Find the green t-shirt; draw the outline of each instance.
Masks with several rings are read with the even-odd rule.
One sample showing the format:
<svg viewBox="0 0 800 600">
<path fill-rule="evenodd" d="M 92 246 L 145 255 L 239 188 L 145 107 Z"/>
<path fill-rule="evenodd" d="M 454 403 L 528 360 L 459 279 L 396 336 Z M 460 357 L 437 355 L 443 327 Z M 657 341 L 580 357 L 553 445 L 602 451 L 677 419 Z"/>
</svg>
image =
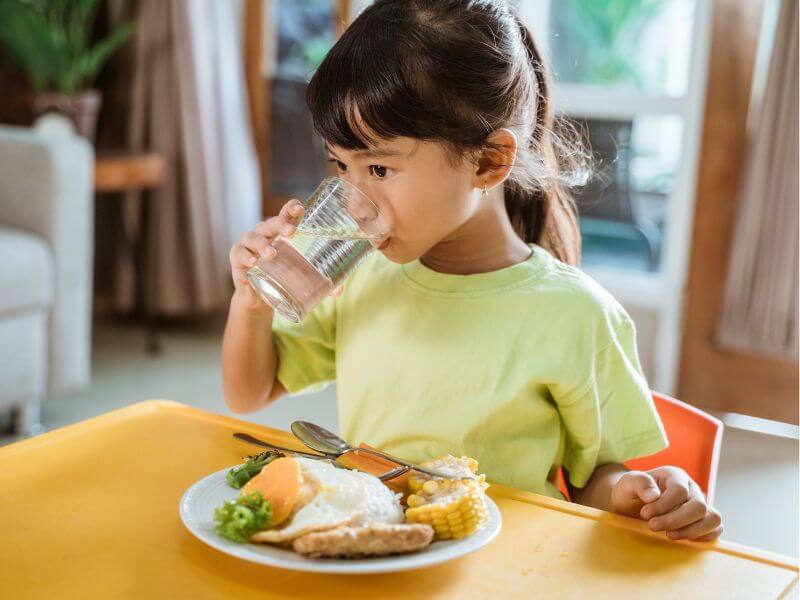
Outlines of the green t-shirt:
<svg viewBox="0 0 800 600">
<path fill-rule="evenodd" d="M 489 481 L 555 497 L 562 497 L 551 481 L 558 466 L 565 467 L 574 486 L 583 487 L 596 466 L 655 453 L 667 445 L 637 354 L 634 324 L 621 306 L 602 288 L 581 271 L 557 261 L 545 250 L 533 244 L 530 259 L 497 271 L 470 275 L 443 274 L 429 269 L 418 260 L 399 266 L 376 251 L 348 278 L 343 296 L 327 298 L 299 325 L 276 316 L 273 327 L 279 362 L 277 377 L 289 392 L 315 391 L 336 379 L 338 388 L 340 432 L 351 445 L 364 442 L 417 462 L 445 454 L 474 456 Z"/>
</svg>

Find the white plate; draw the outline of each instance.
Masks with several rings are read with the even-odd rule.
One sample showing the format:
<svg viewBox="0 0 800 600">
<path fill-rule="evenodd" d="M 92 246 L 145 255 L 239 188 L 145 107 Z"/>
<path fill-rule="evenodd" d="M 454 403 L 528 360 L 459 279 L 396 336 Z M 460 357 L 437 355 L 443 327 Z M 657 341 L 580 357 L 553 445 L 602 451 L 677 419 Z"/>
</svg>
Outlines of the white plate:
<svg viewBox="0 0 800 600">
<path fill-rule="evenodd" d="M 332 559 L 306 558 L 291 551 L 269 545 L 248 543 L 240 544 L 229 541 L 215 533 L 213 515 L 215 509 L 238 496 L 239 491 L 229 487 L 226 482 L 226 475 L 229 469 L 223 469 L 196 482 L 185 493 L 180 502 L 180 515 L 185 525 L 193 535 L 210 546 L 235 557 L 269 566 L 293 570 L 327 573 L 355 574 L 384 573 L 416 569 L 438 564 L 464 556 L 478 550 L 493 540 L 501 529 L 501 515 L 497 506 L 490 498 L 486 498 L 489 518 L 474 534 L 460 540 L 434 542 L 424 550 L 409 554 L 377 558 L 355 559 Z"/>
</svg>

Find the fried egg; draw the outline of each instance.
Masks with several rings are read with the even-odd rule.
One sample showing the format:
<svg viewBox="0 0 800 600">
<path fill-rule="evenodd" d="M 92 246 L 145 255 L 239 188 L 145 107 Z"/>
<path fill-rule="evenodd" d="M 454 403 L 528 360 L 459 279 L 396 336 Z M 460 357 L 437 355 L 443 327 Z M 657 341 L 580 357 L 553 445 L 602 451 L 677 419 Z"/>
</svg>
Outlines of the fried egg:
<svg viewBox="0 0 800 600">
<path fill-rule="evenodd" d="M 291 515 L 278 527 L 257 533 L 250 540 L 256 542 L 279 543 L 289 542 L 306 533 L 327 530 L 346 525 L 362 525 L 374 523 L 403 523 L 404 512 L 400 504 L 400 496 L 392 492 L 377 478 L 369 474 L 335 467 L 329 462 L 296 457 L 285 460 L 295 460 L 299 466 L 303 478 Z M 279 503 L 281 499 L 276 497 L 275 502 Z"/>
</svg>

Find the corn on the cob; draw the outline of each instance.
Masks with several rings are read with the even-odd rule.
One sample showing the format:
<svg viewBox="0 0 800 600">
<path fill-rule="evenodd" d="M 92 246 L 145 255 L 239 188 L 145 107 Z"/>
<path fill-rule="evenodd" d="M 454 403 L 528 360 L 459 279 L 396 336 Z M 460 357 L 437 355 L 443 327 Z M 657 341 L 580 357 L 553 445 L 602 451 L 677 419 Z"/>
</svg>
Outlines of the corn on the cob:
<svg viewBox="0 0 800 600">
<path fill-rule="evenodd" d="M 406 520 L 411 523 L 423 523 L 434 527 L 436 538 L 442 540 L 463 538 L 473 533 L 488 516 L 484 499 L 484 491 L 488 486 L 483 475 L 471 479 L 453 480 L 435 478 L 414 472 L 409 478 L 409 489 L 411 493 L 407 499 Z M 421 464 L 431 468 L 473 477 L 477 470 L 477 461 L 467 457 L 456 458 L 452 456 L 446 456 Z"/>
</svg>

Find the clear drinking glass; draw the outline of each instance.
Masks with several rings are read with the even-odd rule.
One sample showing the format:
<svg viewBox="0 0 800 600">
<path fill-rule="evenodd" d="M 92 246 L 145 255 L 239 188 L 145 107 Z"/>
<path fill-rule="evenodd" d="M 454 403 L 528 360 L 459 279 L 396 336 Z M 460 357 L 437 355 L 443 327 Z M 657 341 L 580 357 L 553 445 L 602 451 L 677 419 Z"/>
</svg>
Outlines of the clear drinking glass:
<svg viewBox="0 0 800 600">
<path fill-rule="evenodd" d="M 299 322 L 355 269 L 361 261 L 383 242 L 389 234 L 386 220 L 377 207 L 367 196 L 352 184 L 337 177 L 325 178 L 304 204 L 305 212 L 292 237 L 277 236 L 272 243 L 278 255 L 269 260 L 262 258 L 246 273 L 250 284 L 264 301 L 289 320 Z"/>
</svg>

